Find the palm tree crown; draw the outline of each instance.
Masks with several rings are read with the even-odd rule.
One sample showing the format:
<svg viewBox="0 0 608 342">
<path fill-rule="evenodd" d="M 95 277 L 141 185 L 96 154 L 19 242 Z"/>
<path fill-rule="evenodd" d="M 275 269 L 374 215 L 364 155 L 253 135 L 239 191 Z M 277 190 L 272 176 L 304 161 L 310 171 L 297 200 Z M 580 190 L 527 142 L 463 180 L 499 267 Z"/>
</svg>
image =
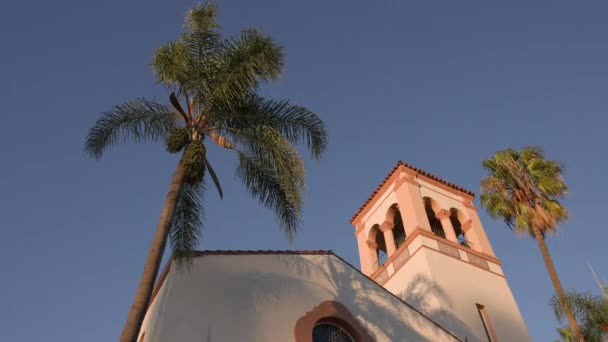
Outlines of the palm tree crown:
<svg viewBox="0 0 608 342">
<path fill-rule="evenodd" d="M 214 4 L 205 4 L 192 9 L 187 15 L 183 32 L 179 39 L 162 46 L 155 51 L 152 66 L 158 82 L 173 91 L 170 101 L 175 111 L 164 105 L 145 99 L 137 99 L 117 106 L 101 116 L 90 130 L 85 145 L 85 151 L 91 156 L 98 159 L 112 146 L 123 141 L 143 142 L 165 140 L 167 151 L 173 153 L 183 151 L 182 160 L 187 176 L 171 225 L 171 241 L 176 257 L 196 246 L 201 225 L 201 204 L 204 176 L 209 175 L 222 196 L 219 180 L 206 156 L 206 142 L 210 141 L 223 148 L 232 150 L 237 154 L 238 164 L 236 173 L 250 193 L 277 215 L 280 225 L 290 239 L 300 223 L 304 180 L 303 161 L 292 144 L 304 142 L 311 151 L 312 158 L 318 159 L 326 149 L 327 141 L 324 125 L 318 116 L 306 108 L 292 105 L 287 101 L 267 100 L 256 93 L 260 84 L 279 77 L 284 63 L 284 50 L 270 38 L 252 29 L 243 30 L 238 36 L 225 39 L 221 38 Z"/>
<path fill-rule="evenodd" d="M 253 29 L 246 29 L 234 37 L 222 38 L 216 19 L 216 7 L 212 4 L 203 4 L 188 11 L 183 31 L 178 39 L 158 48 L 154 53 L 152 67 L 158 83 L 171 90 L 169 100 L 173 108 L 143 98 L 124 103 L 103 114 L 89 131 L 84 147 L 85 152 L 97 160 L 112 146 L 125 141 L 145 142 L 164 141 L 167 152 L 182 154 L 170 185 L 136 295 L 121 337 L 122 342 L 136 341 L 149 302 L 167 240 L 171 243 L 173 258 L 181 266 L 198 242 L 203 221 L 202 203 L 207 177 L 212 180 L 221 198 L 223 194 L 219 178 L 212 167 L 206 152 L 209 142 L 234 152 L 237 158 L 236 176 L 241 180 L 250 194 L 275 213 L 281 228 L 290 240 L 301 222 L 302 196 L 304 188 L 304 168 L 302 159 L 294 145 L 302 142 L 310 151 L 313 159 L 319 159 L 327 147 L 327 136 L 323 122 L 315 113 L 303 107 L 292 105 L 289 101 L 265 99 L 257 93 L 261 84 L 280 77 L 284 63 L 284 50 L 269 37 Z"/>
<path fill-rule="evenodd" d="M 567 187 L 562 178 L 562 168 L 558 162 L 545 159 L 542 149 L 535 147 L 528 147 L 519 151 L 508 149 L 497 152 L 492 158 L 485 160 L 483 164 L 489 174 L 481 183 L 482 194 L 481 199 L 482 205 L 487 208 L 488 212 L 492 217 L 504 219 L 508 226 L 515 229 L 520 234 L 529 234 L 534 237 L 533 227 L 538 227 L 543 235 L 555 229 L 558 223 L 567 219 L 568 211 L 558 200 L 567 194 Z"/>
</svg>

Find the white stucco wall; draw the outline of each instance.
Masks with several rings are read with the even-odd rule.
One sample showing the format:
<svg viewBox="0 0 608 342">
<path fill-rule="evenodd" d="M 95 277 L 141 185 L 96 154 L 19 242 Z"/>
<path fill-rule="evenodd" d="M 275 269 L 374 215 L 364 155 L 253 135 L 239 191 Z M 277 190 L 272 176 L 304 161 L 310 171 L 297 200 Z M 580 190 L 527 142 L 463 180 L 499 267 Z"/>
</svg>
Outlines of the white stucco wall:
<svg viewBox="0 0 608 342">
<path fill-rule="evenodd" d="M 455 341 L 456 339 L 337 257 L 330 255 L 268 254 L 249 255 L 207 255 L 194 258 L 189 272 L 172 266 L 170 271 L 148 312 L 142 328 L 146 342 L 171 341 L 293 341 L 295 322 L 322 302 L 328 300 L 335 300 L 345 305 L 376 341 Z"/>
<path fill-rule="evenodd" d="M 505 278 L 436 251 L 421 247 L 410 260 L 387 281 L 383 286 L 407 302 L 425 313 L 461 338 L 470 341 L 487 341 L 482 323 L 475 304 L 480 304 L 486 307 L 492 325 L 499 341 L 530 341 L 525 324 Z"/>
<path fill-rule="evenodd" d="M 485 341 L 482 324 L 475 303 L 482 304 L 487 310 L 498 340 L 503 341 L 530 341 L 525 324 L 506 279 L 500 276 L 459 261 L 436 252 L 427 250 L 427 256 L 432 273 L 434 281 L 442 287 L 449 300 L 442 302 L 442 308 L 453 313 L 464 323 L 466 327 L 453 326 L 454 331 L 459 335 L 459 330 L 463 332 L 471 331 L 476 333 L 475 337 L 480 341 Z M 469 341 L 476 340 L 469 337 Z"/>
</svg>

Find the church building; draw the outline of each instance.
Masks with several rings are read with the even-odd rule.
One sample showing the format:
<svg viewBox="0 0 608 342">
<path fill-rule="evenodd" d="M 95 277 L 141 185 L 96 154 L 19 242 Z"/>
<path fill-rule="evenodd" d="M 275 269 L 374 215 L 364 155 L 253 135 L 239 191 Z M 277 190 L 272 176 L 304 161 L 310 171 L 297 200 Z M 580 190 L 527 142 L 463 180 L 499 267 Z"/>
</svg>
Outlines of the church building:
<svg viewBox="0 0 608 342">
<path fill-rule="evenodd" d="M 501 262 L 494 253 L 473 203 L 474 193 L 400 161 L 351 218 L 360 259 L 360 269 L 330 251 L 197 251 L 189 268 L 177 268 L 168 262 L 158 281 L 139 336 L 139 342 L 183 341 L 226 342 L 238 341 L 273 342 L 460 341 L 530 341 L 526 326 L 502 269 Z"/>
</svg>

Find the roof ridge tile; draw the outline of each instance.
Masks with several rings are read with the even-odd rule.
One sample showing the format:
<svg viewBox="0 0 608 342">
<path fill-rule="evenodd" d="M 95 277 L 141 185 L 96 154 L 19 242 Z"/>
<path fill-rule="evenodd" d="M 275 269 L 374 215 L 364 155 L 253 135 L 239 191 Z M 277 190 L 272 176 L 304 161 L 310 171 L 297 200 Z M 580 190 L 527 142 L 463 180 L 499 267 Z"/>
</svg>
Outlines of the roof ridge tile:
<svg viewBox="0 0 608 342">
<path fill-rule="evenodd" d="M 395 166 L 391 169 L 384 179 L 375 189 L 372 193 L 365 201 L 351 218 L 349 223 L 352 223 L 368 204 L 390 178 L 399 167 L 399 166 L 403 166 L 415 172 L 428 178 L 443 184 L 453 189 L 474 197 L 475 193 L 463 187 L 459 186 L 454 183 L 445 180 L 439 177 L 421 169 L 399 160 Z"/>
</svg>

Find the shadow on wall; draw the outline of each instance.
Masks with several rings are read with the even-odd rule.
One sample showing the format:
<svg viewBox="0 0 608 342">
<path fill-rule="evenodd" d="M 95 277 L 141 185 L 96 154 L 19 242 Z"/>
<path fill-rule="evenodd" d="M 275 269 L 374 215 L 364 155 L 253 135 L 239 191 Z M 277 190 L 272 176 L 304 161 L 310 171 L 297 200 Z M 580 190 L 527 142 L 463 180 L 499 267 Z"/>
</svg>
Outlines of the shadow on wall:
<svg viewBox="0 0 608 342">
<path fill-rule="evenodd" d="M 156 302 L 156 310 L 152 312 L 157 320 L 152 329 L 146 332 L 146 340 L 159 341 L 173 333 L 160 317 L 171 317 L 173 322 L 178 322 L 198 336 L 201 341 L 211 342 L 212 336 L 224 336 L 226 331 L 223 316 L 236 312 L 250 313 L 252 318 L 239 322 L 241 331 L 254 331 L 259 328 L 260 317 L 273 317 L 263 313 L 288 312 L 297 316 L 292 323 L 294 329 L 297 320 L 326 300 L 335 300 L 346 306 L 376 341 L 440 341 L 447 340 L 476 341 L 483 338 L 483 332 L 475 330 L 449 311 L 451 305 L 449 291 L 423 275 L 419 275 L 410 282 L 405 290 L 396 296 L 386 290 L 340 258 L 334 255 L 314 255 L 277 254 L 260 259 L 253 255 L 235 272 L 225 272 L 235 261 L 205 263 L 204 272 L 171 272 Z M 214 296 L 230 296 L 235 300 L 202 302 L 197 298 L 191 299 L 182 295 L 184 289 L 175 287 L 193 283 L 197 291 L 203 291 Z M 512 315 L 497 309 L 491 313 L 493 320 L 501 323 L 502 331 L 520 333 L 521 322 L 512 321 Z M 301 313 L 286 310 L 296 297 Z M 198 310 L 200 306 L 201 311 L 216 313 L 211 315 L 192 315 L 191 310 Z M 183 278 L 179 281 L 173 281 L 174 277 Z M 203 256 L 199 258 L 214 258 L 214 256 Z M 166 306 L 166 301 L 175 305 Z"/>
<path fill-rule="evenodd" d="M 408 286 L 406 290 L 400 293 L 399 297 L 431 318 L 435 321 L 448 329 L 461 338 L 470 341 L 475 340 L 475 335 L 465 323 L 456 316 L 442 307 L 446 306 L 450 307 L 452 304 L 450 299 L 444 289 L 435 282 L 422 274 L 416 276 Z M 441 303 L 440 307 L 437 303 Z"/>
<path fill-rule="evenodd" d="M 297 270 L 297 273 L 307 278 L 321 275 L 325 278 L 314 285 L 320 286 L 338 301 L 347 306 L 351 313 L 365 325 L 371 335 L 378 341 L 400 341 L 404 340 L 419 341 L 426 341 L 430 340 L 428 336 L 424 336 L 413 327 L 421 328 L 426 326 L 430 329 L 442 330 L 419 312 L 413 309 L 419 303 L 405 303 L 369 279 L 337 257 L 332 255 L 327 255 L 327 269 L 301 256 L 281 256 L 281 262 L 287 267 Z M 438 316 L 444 319 L 456 319 L 444 313 Z M 421 294 L 417 301 L 422 302 L 423 294 Z M 311 303 L 311 309 L 320 303 Z"/>
<path fill-rule="evenodd" d="M 454 333 L 451 339 L 447 332 L 436 324 L 444 321 L 464 332 L 464 325 L 448 313 L 441 311 L 433 311 L 425 300 L 425 295 L 431 293 L 435 296 L 446 296 L 443 292 L 426 279 L 417 279 L 410 287 L 403 298 L 409 298 L 405 302 L 381 287 L 335 255 L 317 255 L 310 257 L 299 255 L 274 255 L 272 265 L 263 262 L 258 266 L 252 258 L 252 268 L 245 272 L 234 272 L 222 273 L 220 268 L 226 266 L 210 262 L 205 272 L 209 274 L 223 274 L 218 278 L 197 278 L 201 281 L 211 283 L 210 288 L 221 288 L 222 294 L 234 296 L 235 300 L 221 302 L 221 307 L 214 307 L 210 310 L 218 310 L 216 316 L 207 317 L 207 322 L 200 321 L 192 322 L 197 317 L 190 317 L 188 311 L 182 309 L 180 300 L 186 300 L 180 293 L 180 289 L 169 286 L 162 300 L 177 303 L 174 309 L 166 310 L 162 304 L 157 315 L 171 318 L 196 332 L 201 341 L 212 342 L 212 331 L 223 313 L 251 311 L 254 307 L 253 312 L 277 312 L 280 307 L 290 304 L 289 298 L 311 294 L 324 299 L 310 301 L 310 307 L 304 308 L 300 317 L 312 310 L 324 300 L 335 300 L 346 306 L 376 341 L 464 341 L 466 334 Z M 161 319 L 145 338 L 151 341 L 163 340 L 173 332 L 163 328 Z M 241 322 L 240 331 L 254 331 L 258 327 L 255 319 Z M 195 272 L 179 272 L 178 277 L 197 277 Z M 431 312 L 424 313 L 434 319 L 435 323 L 421 313 L 424 308 Z M 294 320 L 292 329 L 296 329 Z M 166 284 L 174 283 L 169 280 Z"/>
</svg>

